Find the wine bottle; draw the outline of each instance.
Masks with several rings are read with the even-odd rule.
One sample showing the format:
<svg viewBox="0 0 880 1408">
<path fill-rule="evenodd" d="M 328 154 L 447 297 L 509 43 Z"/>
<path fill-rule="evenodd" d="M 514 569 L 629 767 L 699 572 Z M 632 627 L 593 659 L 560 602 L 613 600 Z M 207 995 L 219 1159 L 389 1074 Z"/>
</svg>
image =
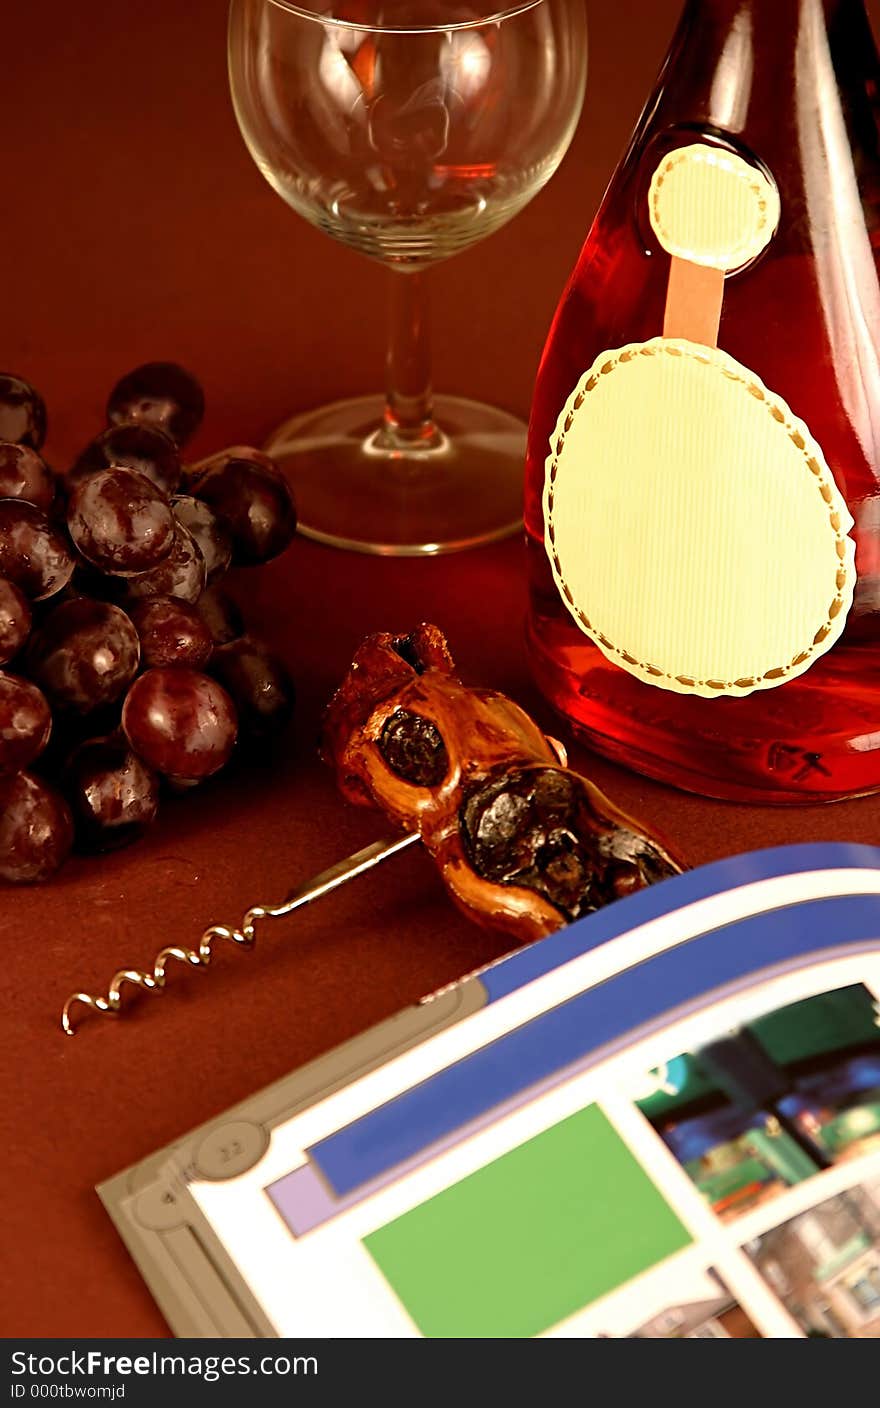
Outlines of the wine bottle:
<svg viewBox="0 0 880 1408">
<path fill-rule="evenodd" d="M 526 521 L 530 580 L 529 653 L 540 688 L 593 747 L 645 773 L 704 794 L 759 803 L 828 800 L 880 790 L 880 61 L 863 0 L 688 0 L 654 91 L 609 188 L 556 313 L 539 371 L 530 428 L 526 490 Z"/>
</svg>

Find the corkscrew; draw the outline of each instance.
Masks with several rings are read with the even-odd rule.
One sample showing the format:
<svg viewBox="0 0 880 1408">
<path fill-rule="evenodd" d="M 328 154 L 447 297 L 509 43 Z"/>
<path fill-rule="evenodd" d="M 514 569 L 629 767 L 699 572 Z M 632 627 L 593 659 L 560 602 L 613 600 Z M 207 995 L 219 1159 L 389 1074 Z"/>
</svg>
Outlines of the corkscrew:
<svg viewBox="0 0 880 1408">
<path fill-rule="evenodd" d="M 330 893 L 349 881 L 364 874 L 421 840 L 417 832 L 375 842 L 321 873 L 305 886 L 294 891 L 279 905 L 256 904 L 246 911 L 238 928 L 216 923 L 205 929 L 196 948 L 168 944 L 156 954 L 151 971 L 139 969 L 121 969 L 110 980 L 106 997 L 77 992 L 70 995 L 64 1005 L 61 1022 L 65 1035 L 74 1036 L 77 1028 L 70 1014 L 78 1004 L 103 1015 L 116 1016 L 122 1011 L 122 991 L 127 984 L 152 995 L 159 995 L 165 990 L 169 963 L 173 961 L 195 969 L 207 969 L 211 963 L 214 942 L 224 939 L 242 949 L 252 949 L 256 941 L 257 925 L 265 921 L 284 918 Z"/>
<path fill-rule="evenodd" d="M 103 1015 L 119 1015 L 126 985 L 153 995 L 164 992 L 172 962 L 195 969 L 208 969 L 220 940 L 242 949 L 253 948 L 260 924 L 288 916 L 421 841 L 438 866 L 450 894 L 463 912 L 514 935 L 520 943 L 549 935 L 578 916 L 582 906 L 592 909 L 682 869 L 668 851 L 622 812 L 589 781 L 568 768 L 565 746 L 549 737 L 505 695 L 469 688 L 456 678 L 446 640 L 436 627 L 423 624 L 407 638 L 380 632 L 364 640 L 324 717 L 323 754 L 352 800 L 374 803 L 403 831 L 374 843 L 330 867 L 278 904 L 254 903 L 237 925 L 211 923 L 194 946 L 171 942 L 157 951 L 151 968 L 122 968 L 112 976 L 105 996 L 75 991 L 64 1004 L 60 1024 L 67 1035 L 75 1034 L 74 1011 L 80 1006 Z M 525 810 L 527 819 L 512 848 L 501 823 L 485 820 L 500 798 L 500 816 Z M 509 869 L 497 879 L 488 878 L 485 850 L 508 841 Z M 547 863 L 549 894 L 530 883 L 531 868 Z M 552 865 L 562 857 L 560 883 Z"/>
</svg>

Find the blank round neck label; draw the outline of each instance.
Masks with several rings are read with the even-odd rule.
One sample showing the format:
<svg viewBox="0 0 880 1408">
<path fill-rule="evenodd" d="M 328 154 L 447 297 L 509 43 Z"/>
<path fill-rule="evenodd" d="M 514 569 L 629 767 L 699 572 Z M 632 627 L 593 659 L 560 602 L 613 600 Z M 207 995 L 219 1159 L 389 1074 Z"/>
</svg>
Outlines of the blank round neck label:
<svg viewBox="0 0 880 1408">
<path fill-rule="evenodd" d="M 674 150 L 656 169 L 649 192 L 649 210 L 652 227 L 663 249 L 673 257 L 726 272 L 739 268 L 756 259 L 772 238 L 780 220 L 780 196 L 774 183 L 761 171 L 736 154 L 701 142 Z"/>
<path fill-rule="evenodd" d="M 544 497 L 545 541 L 557 586 L 574 620 L 612 662 L 646 682 L 677 693 L 716 697 L 772 688 L 802 674 L 839 639 L 851 606 L 856 579 L 851 516 L 821 450 L 804 423 L 750 371 L 724 352 L 678 339 L 658 339 L 603 353 L 579 382 L 562 412 L 548 457 Z"/>
</svg>

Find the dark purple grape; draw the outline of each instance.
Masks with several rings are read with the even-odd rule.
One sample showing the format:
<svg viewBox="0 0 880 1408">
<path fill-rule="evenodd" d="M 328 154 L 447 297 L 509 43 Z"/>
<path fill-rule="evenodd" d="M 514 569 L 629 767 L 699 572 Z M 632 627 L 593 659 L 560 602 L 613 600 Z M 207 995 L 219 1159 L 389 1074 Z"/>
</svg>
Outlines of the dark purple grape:
<svg viewBox="0 0 880 1408">
<path fill-rule="evenodd" d="M 205 588 L 206 582 L 206 566 L 200 550 L 193 538 L 181 524 L 176 523 L 174 540 L 170 553 L 157 567 L 130 580 L 127 584 L 127 597 L 132 600 L 139 600 L 156 596 L 171 596 L 190 603 L 195 603 Z"/>
<path fill-rule="evenodd" d="M 120 728 L 122 698 L 87 713 L 74 713 L 68 709 L 56 709 L 54 713 L 52 732 L 47 746 L 33 765 L 31 770 L 54 784 L 59 779 L 68 760 L 74 751 L 83 744 L 93 739 L 117 734 Z"/>
<path fill-rule="evenodd" d="M 291 492 L 279 471 L 246 459 L 229 459 L 208 467 L 198 476 L 191 487 L 194 494 L 208 504 L 229 527 L 232 537 L 234 563 L 239 566 L 260 565 L 279 555 L 291 543 L 296 527 L 296 512 Z"/>
<path fill-rule="evenodd" d="M 170 554 L 175 538 L 175 518 L 161 491 L 145 476 L 131 469 L 112 468 L 97 472 L 79 481 L 70 492 L 67 517 L 68 528 L 73 542 L 85 560 L 102 571 L 121 576 L 135 575 L 154 569 Z"/>
<path fill-rule="evenodd" d="M 12 498 L 24 500 L 33 504 L 47 514 L 51 511 L 55 496 L 55 480 L 51 471 L 37 451 L 27 445 L 0 442 L 0 499 Z"/>
<path fill-rule="evenodd" d="M 67 538 L 67 526 L 66 522 L 69 493 L 68 480 L 62 475 L 55 476 L 53 472 L 54 486 L 54 497 L 50 508 L 46 510 L 47 516 L 52 526 L 60 530 L 63 536 Z"/>
<path fill-rule="evenodd" d="M 52 727 L 52 717 L 48 702 L 38 687 L 27 680 L 0 671 L 0 774 L 22 771 L 45 749 Z"/>
<path fill-rule="evenodd" d="M 236 603 L 216 586 L 212 586 L 205 591 L 196 603 L 196 610 L 208 628 L 215 645 L 224 645 L 240 638 L 245 633 L 245 624 L 241 613 Z"/>
<path fill-rule="evenodd" d="M 13 583 L 4 578 L 0 578 L 0 665 L 6 664 L 20 651 L 26 642 L 31 629 L 32 621 L 31 609 L 25 596 Z"/>
<path fill-rule="evenodd" d="M 70 851 L 73 839 L 73 824 L 67 804 L 55 791 L 40 779 L 23 772 L 9 777 L 0 777 L 0 879 L 15 883 L 33 883 L 48 879 L 63 863 Z"/>
<path fill-rule="evenodd" d="M 191 791 L 201 785 L 206 780 L 202 778 L 182 778 L 165 775 L 161 780 L 164 791 L 171 796 L 180 796 Z"/>
<path fill-rule="evenodd" d="M 86 597 L 121 605 L 125 608 L 125 600 L 128 584 L 131 579 L 115 574 L 107 574 L 92 566 L 83 559 L 79 559 L 70 582 L 58 599 L 59 601 Z M 49 604 L 50 608 L 55 605 L 54 601 Z"/>
<path fill-rule="evenodd" d="M 294 686 L 286 669 L 279 660 L 251 639 L 246 637 L 216 649 L 212 664 L 212 672 L 228 691 L 236 707 L 242 737 L 262 741 L 278 734 L 287 724 L 292 716 L 295 699 Z"/>
<path fill-rule="evenodd" d="M 137 672 L 140 655 L 139 639 L 133 623 L 122 609 L 112 604 L 83 597 L 59 605 L 32 636 L 25 657 L 28 673 L 44 690 L 53 704 L 84 715 L 119 698 Z"/>
<path fill-rule="evenodd" d="M 190 604 L 175 598 L 163 596 L 145 599 L 132 605 L 130 613 L 140 638 L 142 663 L 148 668 L 175 666 L 187 666 L 198 671 L 207 664 L 213 654 L 213 643 L 209 630 L 195 608 Z"/>
<path fill-rule="evenodd" d="M 42 397 L 29 383 L 14 374 L 0 373 L 0 441 L 23 444 L 39 450 L 45 440 L 47 421 L 46 408 Z"/>
<path fill-rule="evenodd" d="M 53 525 L 40 509 L 20 499 L 0 499 L 0 574 L 8 579 L 33 601 L 41 601 L 58 593 L 68 584 L 74 570 L 75 558 L 64 533 Z"/>
<path fill-rule="evenodd" d="M 70 757 L 62 775 L 61 783 L 74 817 L 78 842 L 87 849 L 106 850 L 115 849 L 136 840 L 156 818 L 159 802 L 159 779 L 129 747 L 124 737 L 117 735 L 92 739 L 80 745 Z"/>
<path fill-rule="evenodd" d="M 232 555 L 232 542 L 229 530 L 207 504 L 193 497 L 181 495 L 172 499 L 172 507 L 176 518 L 194 538 L 205 561 L 208 583 L 220 576 L 229 566 Z"/>
<path fill-rule="evenodd" d="M 133 684 L 126 699 L 122 716 L 123 728 L 132 748 L 151 768 L 172 778 L 194 780 L 212 775 L 225 765 L 231 754 L 237 734 L 237 718 L 232 700 L 219 684 L 204 674 L 185 668 L 150 669 Z"/>
<path fill-rule="evenodd" d="M 233 460 L 243 460 L 266 469 L 269 474 L 277 476 L 280 472 L 276 463 L 268 454 L 251 446 L 235 445 L 215 453 L 200 461 L 183 465 L 183 485 L 186 492 L 195 493 L 194 486 L 199 478 L 209 470 L 214 471 L 223 467 Z"/>
<path fill-rule="evenodd" d="M 174 442 L 162 431 L 148 425 L 131 422 L 112 426 L 99 435 L 80 455 L 68 477 L 73 483 L 96 472 L 115 466 L 129 468 L 145 476 L 168 497 L 179 487 L 182 470 L 179 454 Z"/>
<path fill-rule="evenodd" d="M 132 421 L 158 428 L 167 434 L 178 446 L 182 446 L 200 425 L 204 414 L 204 395 L 200 384 L 192 374 L 175 363 L 154 362 L 142 365 L 121 379 L 110 394 L 107 407 L 107 420 L 113 424 Z"/>
</svg>

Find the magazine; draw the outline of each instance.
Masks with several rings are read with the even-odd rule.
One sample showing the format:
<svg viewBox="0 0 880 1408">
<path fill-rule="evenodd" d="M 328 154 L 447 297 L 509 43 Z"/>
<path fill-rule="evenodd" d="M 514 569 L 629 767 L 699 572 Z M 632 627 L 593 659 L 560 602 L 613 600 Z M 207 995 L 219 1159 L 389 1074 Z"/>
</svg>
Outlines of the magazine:
<svg viewBox="0 0 880 1408">
<path fill-rule="evenodd" d="M 760 851 L 694 870 L 624 899 L 456 984 L 251 1098 L 97 1190 L 175 1333 L 207 1337 L 458 1338 L 880 1338 L 880 849 L 827 843 Z"/>
</svg>

